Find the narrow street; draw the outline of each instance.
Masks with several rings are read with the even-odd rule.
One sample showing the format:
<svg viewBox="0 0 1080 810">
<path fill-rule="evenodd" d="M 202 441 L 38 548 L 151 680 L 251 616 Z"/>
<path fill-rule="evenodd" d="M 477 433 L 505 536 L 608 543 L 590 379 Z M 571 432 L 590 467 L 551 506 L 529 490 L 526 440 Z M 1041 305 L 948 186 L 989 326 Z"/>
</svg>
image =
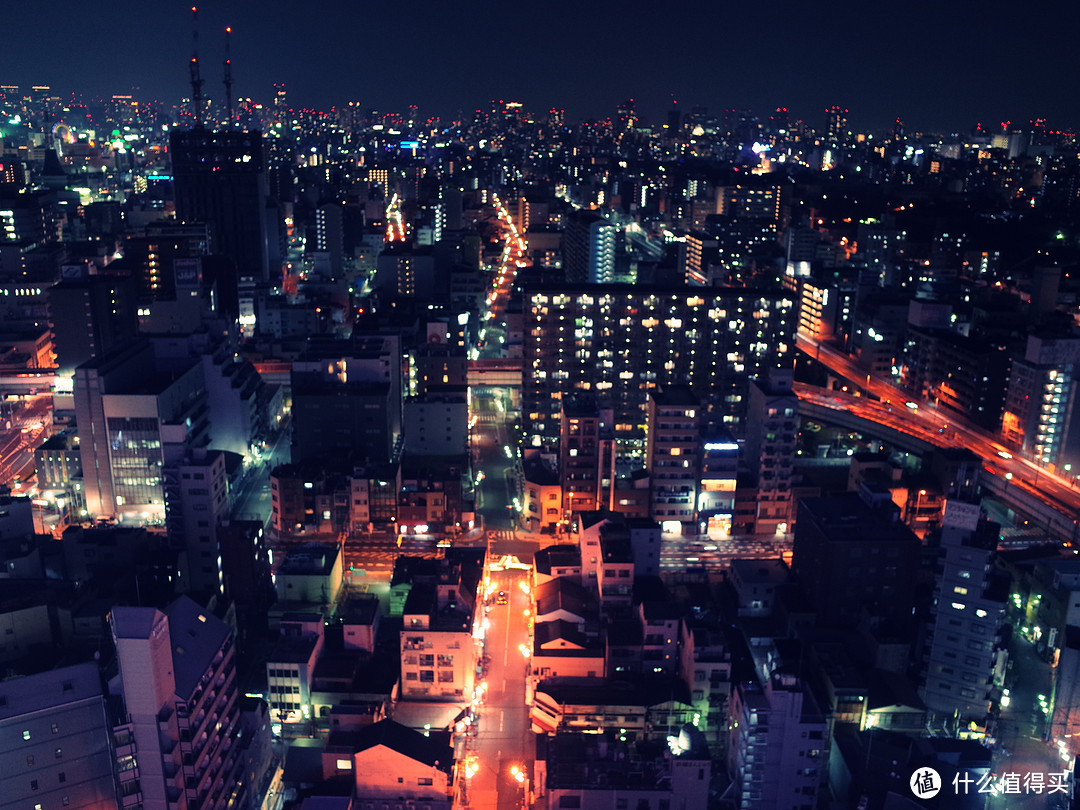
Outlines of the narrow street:
<svg viewBox="0 0 1080 810">
<path fill-rule="evenodd" d="M 502 571 L 489 574 L 495 587 L 486 610 L 488 625 L 485 646 L 483 683 L 487 686 L 479 709 L 479 727 L 476 736 L 468 738 L 465 754 L 477 768 L 467 787 L 468 807 L 506 810 L 523 806 L 526 785 L 515 778 L 514 767 L 527 774 L 534 755 L 533 740 L 525 704 L 525 676 L 528 660 L 521 648 L 529 649 L 530 639 L 528 619 L 525 613 L 530 607 L 530 599 L 520 586 L 528 580 L 521 571 Z M 500 591 L 506 594 L 507 604 L 498 604 Z"/>
<path fill-rule="evenodd" d="M 1060 794 L 1023 792 L 1024 780 L 1040 773 L 1045 784 L 1050 782 L 1050 774 L 1069 770 L 1072 766 L 1056 755 L 1053 744 L 1043 741 L 1047 731 L 1047 719 L 1040 706 L 1040 698 L 1048 700 L 1052 691 L 1050 669 L 1038 656 L 1033 643 L 1016 633 L 1010 645 L 1010 669 L 1006 681 L 1010 690 L 1009 705 L 1002 710 L 997 725 L 997 744 L 994 751 L 993 770 L 996 782 L 1008 774 L 1018 774 L 1021 790 L 1018 794 L 999 793 L 988 796 L 987 809 L 1012 810 L 1063 807 L 1067 806 L 1066 797 Z"/>
</svg>

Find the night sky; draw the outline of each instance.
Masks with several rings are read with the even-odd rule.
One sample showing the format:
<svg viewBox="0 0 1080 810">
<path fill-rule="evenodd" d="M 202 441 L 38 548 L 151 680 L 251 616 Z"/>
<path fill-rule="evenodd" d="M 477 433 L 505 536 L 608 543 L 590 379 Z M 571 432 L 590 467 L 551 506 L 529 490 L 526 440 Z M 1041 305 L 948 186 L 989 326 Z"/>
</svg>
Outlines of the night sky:
<svg viewBox="0 0 1080 810">
<path fill-rule="evenodd" d="M 206 94 L 220 100 L 225 25 L 233 26 L 233 73 L 235 94 L 268 101 L 273 81 L 287 84 L 290 105 L 325 108 L 353 100 L 382 111 L 399 111 L 415 103 L 423 116 L 472 111 L 495 99 L 519 100 L 534 112 L 563 107 L 570 120 L 613 116 L 616 103 L 632 96 L 646 117 L 657 119 L 675 97 L 680 107 L 749 108 L 763 116 L 779 105 L 815 126 L 822 126 L 826 105 L 846 106 L 854 130 L 882 129 L 899 115 L 912 130 L 964 131 L 978 121 L 986 125 L 1044 117 L 1052 128 L 1080 127 L 1080 88 L 1074 39 L 1080 23 L 1078 4 L 1046 0 L 975 2 L 945 0 L 896 3 L 836 2 L 675 2 L 555 0 L 520 2 L 409 0 L 375 3 L 362 0 L 208 0 L 199 4 L 201 60 Z M 102 4 L 56 0 L 50 3 L 5 2 L 0 18 L 0 84 L 43 84 L 96 96 L 132 91 L 170 103 L 189 93 L 186 67 L 192 48 L 190 3 L 173 0 L 111 0 Z"/>
</svg>

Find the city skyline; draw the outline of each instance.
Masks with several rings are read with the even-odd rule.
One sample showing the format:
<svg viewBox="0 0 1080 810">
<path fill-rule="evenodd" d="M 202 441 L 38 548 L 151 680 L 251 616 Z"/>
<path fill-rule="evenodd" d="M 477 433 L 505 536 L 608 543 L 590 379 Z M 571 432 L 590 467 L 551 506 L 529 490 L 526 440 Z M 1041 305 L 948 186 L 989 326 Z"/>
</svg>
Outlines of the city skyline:
<svg viewBox="0 0 1080 810">
<path fill-rule="evenodd" d="M 594 810 L 880 810 L 929 798 L 942 810 L 986 804 L 1026 810 L 1080 795 L 1080 148 L 1069 97 L 1034 76 L 1065 74 L 1062 15 L 1030 20 L 908 5 L 886 21 L 827 6 L 814 15 L 780 5 L 645 13 L 641 4 L 492 8 L 430 4 L 352 9 L 332 0 L 290 13 L 278 1 L 216 0 L 199 15 L 201 75 L 189 78 L 191 7 L 116 4 L 72 14 L 61 0 L 50 13 L 13 11 L 4 31 L 35 31 L 14 54 L 0 31 L 0 486 L 0 770 L 6 806 L 51 810 Z M 224 24 L 234 26 L 232 104 L 223 105 Z M 928 129 L 931 117 L 960 121 L 981 108 L 1013 110 L 948 130 Z"/>
<path fill-rule="evenodd" d="M 446 117 L 484 107 L 492 99 L 515 100 L 539 115 L 554 107 L 566 110 L 568 122 L 612 117 L 617 103 L 633 97 L 642 116 L 658 124 L 674 99 L 681 108 L 749 109 L 762 118 L 780 106 L 817 129 L 828 106 L 846 107 L 854 131 L 882 131 L 899 116 L 911 131 L 961 132 L 980 124 L 993 131 L 1005 119 L 1017 123 L 1042 117 L 1054 129 L 1074 128 L 1077 94 L 1046 79 L 1067 72 L 1067 24 L 1036 27 L 1035 17 L 1009 18 L 992 3 L 978 16 L 935 6 L 932 18 L 913 8 L 904 19 L 884 21 L 842 4 L 829 15 L 810 15 L 788 2 L 772 8 L 768 21 L 748 7 L 698 9 L 691 19 L 647 13 L 643 3 L 579 7 L 556 3 L 542 18 L 523 8 L 466 9 L 420 0 L 404 10 L 377 7 L 361 9 L 336 0 L 299 19 L 285 4 L 231 0 L 199 6 L 198 49 L 206 97 L 221 101 L 226 26 L 233 27 L 232 59 L 235 95 L 268 102 L 275 82 L 286 84 L 290 106 L 326 109 L 357 101 L 366 109 L 400 111 L 415 104 L 423 117 Z M 35 9 L 14 6 L 0 39 L 0 84 L 41 85 L 101 98 L 133 91 L 171 105 L 190 93 L 187 65 L 193 51 L 191 7 L 176 2 L 148 8 L 124 0 L 88 17 L 64 0 L 48 22 L 47 57 L 40 37 L 25 35 L 47 23 Z"/>
</svg>

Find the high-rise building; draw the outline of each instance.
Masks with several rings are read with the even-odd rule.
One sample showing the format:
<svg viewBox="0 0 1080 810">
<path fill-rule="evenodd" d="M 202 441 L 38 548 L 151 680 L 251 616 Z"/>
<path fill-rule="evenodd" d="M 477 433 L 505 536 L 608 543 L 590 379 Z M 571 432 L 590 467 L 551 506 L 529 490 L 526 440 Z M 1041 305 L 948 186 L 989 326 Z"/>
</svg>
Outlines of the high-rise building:
<svg viewBox="0 0 1080 810">
<path fill-rule="evenodd" d="M 403 379 L 400 335 L 392 332 L 363 334 L 355 330 L 349 341 L 332 338 L 309 337 L 304 356 L 293 363 L 293 374 L 301 384 L 293 390 L 293 462 L 324 453 L 339 455 L 343 448 L 355 447 L 361 457 L 368 454 L 373 462 L 384 462 L 402 435 L 402 401 Z M 351 413 L 349 427 L 329 421 L 331 411 Z M 342 400 L 358 397 L 353 403 L 330 401 L 335 397 Z M 360 412 L 349 410 L 359 406 Z"/>
<path fill-rule="evenodd" d="M 218 535 L 219 523 L 227 518 L 229 502 L 224 452 L 195 448 L 190 456 L 165 469 L 163 474 L 166 503 L 166 527 L 172 547 L 185 550 L 182 580 L 185 591 L 208 595 L 219 594 L 223 588 L 222 555 Z"/>
<path fill-rule="evenodd" d="M 744 449 L 747 468 L 757 489 L 757 512 L 754 531 L 760 535 L 787 531 L 792 519 L 791 485 L 795 458 L 796 435 L 798 428 L 798 398 L 792 389 L 793 373 L 789 370 L 771 370 L 764 379 L 751 381 L 749 391 L 749 412 Z"/>
<path fill-rule="evenodd" d="M 638 121 L 635 100 L 631 98 L 623 102 L 618 104 L 616 108 L 616 123 L 617 135 L 629 132 L 635 129 Z"/>
<path fill-rule="evenodd" d="M 684 526 L 692 527 L 696 524 L 701 455 L 700 424 L 701 404 L 689 386 L 670 385 L 651 390 L 648 398 L 645 460 L 650 482 L 652 518 L 670 530 L 681 531 Z"/>
<path fill-rule="evenodd" d="M 781 222 L 783 198 L 782 187 L 756 187 L 739 184 L 717 188 L 717 213 L 740 219 L 745 218 L 769 220 L 777 223 Z"/>
<path fill-rule="evenodd" d="M 796 675 L 774 672 L 760 685 L 756 680 L 740 680 L 732 691 L 729 715 L 732 721 L 728 752 L 728 763 L 740 809 L 750 810 L 785 807 L 794 810 L 810 810 L 817 806 L 817 796 L 827 765 L 830 745 L 829 724 L 808 687 Z"/>
<path fill-rule="evenodd" d="M 999 649 L 999 630 L 1004 625 L 1009 586 L 1008 578 L 994 569 L 1000 525 L 979 520 L 978 506 L 950 500 L 946 505 L 941 535 L 942 561 L 933 605 L 933 623 L 926 680 L 920 693 L 928 708 L 944 716 L 969 717 L 979 721 L 987 715 L 997 665 L 1004 665 L 1004 652 Z"/>
<path fill-rule="evenodd" d="M 102 356 L 137 337 L 138 329 L 133 281 L 129 277 L 118 275 L 97 275 L 74 279 L 65 279 L 49 288 L 47 295 L 50 328 L 59 376 L 70 377 L 76 367 L 93 358 Z"/>
<path fill-rule="evenodd" d="M 133 741 L 141 795 L 141 807 L 145 810 L 221 810 L 243 804 L 249 786 L 243 783 L 239 739 L 239 710 L 234 639 L 229 626 L 187 597 L 180 597 L 164 612 L 147 607 L 114 607 L 108 617 L 119 665 L 118 696 L 122 699 L 124 719 L 115 732 Z"/>
<path fill-rule="evenodd" d="M 133 756 L 120 757 L 119 786 L 124 798 L 118 797 L 112 736 L 113 723 L 109 717 L 101 676 L 95 663 L 84 663 L 0 682 L 0 804 L 5 807 L 46 808 L 66 808 L 84 810 L 133 806 L 129 800 L 135 772 Z"/>
<path fill-rule="evenodd" d="M 705 233 L 693 231 L 685 235 L 680 251 L 680 276 L 689 284 L 704 286 L 711 286 L 711 275 L 709 271 L 711 266 L 718 264 L 716 255 L 719 243 L 717 239 Z"/>
<path fill-rule="evenodd" d="M 165 519 L 164 469 L 173 467 L 195 448 L 206 446 L 209 440 L 209 422 L 202 368 L 197 360 L 169 362 L 155 356 L 151 344 L 134 342 L 105 358 L 91 360 L 75 369 L 73 398 L 78 428 L 87 512 L 94 517 L 129 517 L 136 520 L 159 522 Z"/>
<path fill-rule="evenodd" d="M 947 419 L 950 412 L 991 432 L 1000 425 L 1010 362 L 1004 344 L 982 337 L 962 335 L 950 329 L 911 328 L 907 331 L 905 351 L 905 387 L 915 395 L 932 403 L 943 410 L 943 419 Z"/>
<path fill-rule="evenodd" d="M 336 456 L 351 452 L 356 458 L 383 461 L 389 458 L 400 430 L 402 405 L 400 397 L 388 382 L 342 382 L 339 377 L 317 372 L 294 372 L 292 376 L 293 398 L 293 430 L 292 459 L 298 461 Z M 391 414 L 397 415 L 398 433 L 391 432 Z"/>
<path fill-rule="evenodd" d="M 539 284 L 526 287 L 524 297 L 525 338 L 523 384 L 523 415 L 536 444 L 554 444 L 558 437 L 558 415 L 562 398 L 576 391 L 591 392 L 601 403 L 613 409 L 613 425 L 619 457 L 640 459 L 644 450 L 648 390 L 667 384 L 688 384 L 703 404 L 701 431 L 710 436 L 726 428 L 738 437 L 744 433 L 749 379 L 762 376 L 771 368 L 789 366 L 793 350 L 793 301 L 786 293 L 742 288 L 691 288 L 680 286 Z"/>
<path fill-rule="evenodd" d="M 1080 339 L 1068 338 L 1055 340 L 1030 335 L 1023 355 L 1014 358 L 1006 391 L 1005 406 L 1002 422 L 1002 442 L 1032 457 L 1037 463 L 1059 465 L 1080 463 L 1080 431 L 1073 427 L 1079 424 L 1080 398 L 1077 389 L 1077 373 L 1080 368 Z"/>
<path fill-rule="evenodd" d="M 849 134 L 847 130 L 849 109 L 834 105 L 826 109 L 824 138 L 827 144 L 832 146 L 844 144 L 847 140 Z"/>
<path fill-rule="evenodd" d="M 468 420 L 468 399 L 466 390 L 456 391 L 429 392 L 421 396 L 406 398 L 403 410 L 403 423 L 407 452 L 416 455 L 453 456 L 467 454 L 469 446 Z"/>
<path fill-rule="evenodd" d="M 617 227 L 598 215 L 592 213 L 575 211 L 567 217 L 563 243 L 563 266 L 565 279 L 570 283 L 609 283 L 614 279 L 615 269 Z"/>
<path fill-rule="evenodd" d="M 567 512 L 595 511 L 599 506 L 601 499 L 600 489 L 601 473 L 601 413 L 594 398 L 586 394 L 578 394 L 563 398 L 559 416 L 560 432 L 559 475 L 562 487 L 562 498 Z"/>
<path fill-rule="evenodd" d="M 331 275 L 335 278 L 339 277 L 344 267 L 345 242 L 343 222 L 345 214 L 341 205 L 334 203 L 328 203 L 319 206 L 315 213 L 316 237 L 315 244 L 316 250 L 327 255 Z"/>
<path fill-rule="evenodd" d="M 275 125 L 280 127 L 286 122 L 289 112 L 286 87 L 284 83 L 273 83 L 273 89 L 274 95 L 272 101 L 272 115 Z"/>
<path fill-rule="evenodd" d="M 237 278 L 253 278 L 258 282 L 267 282 L 276 270 L 278 233 L 268 226 L 269 195 L 262 136 L 260 132 L 216 131 L 197 129 L 174 131 L 170 140 L 175 190 L 177 219 L 183 223 L 206 222 L 210 227 L 213 250 L 235 263 Z M 228 297 L 224 288 L 221 295 Z"/>
<path fill-rule="evenodd" d="M 698 519 L 705 532 L 731 533 L 733 525 L 740 447 L 728 430 L 702 437 L 701 474 L 700 490 L 697 502 Z"/>
</svg>

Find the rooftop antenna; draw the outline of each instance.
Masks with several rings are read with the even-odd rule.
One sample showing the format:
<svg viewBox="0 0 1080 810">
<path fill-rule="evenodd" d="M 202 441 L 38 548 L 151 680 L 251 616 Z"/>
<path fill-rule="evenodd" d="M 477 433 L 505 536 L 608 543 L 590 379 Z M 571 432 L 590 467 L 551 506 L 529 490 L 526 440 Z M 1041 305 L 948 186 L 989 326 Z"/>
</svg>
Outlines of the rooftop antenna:
<svg viewBox="0 0 1080 810">
<path fill-rule="evenodd" d="M 203 81 L 200 76 L 198 57 L 198 10 L 196 6 L 192 6 L 193 23 L 192 30 L 193 51 L 190 66 L 190 78 L 192 90 L 193 123 L 196 128 L 201 127 L 202 89 Z"/>
<path fill-rule="evenodd" d="M 223 82 L 226 94 L 227 114 L 227 126 L 231 128 L 233 121 L 233 112 L 232 105 L 233 101 L 232 94 L 231 55 L 231 27 L 226 27 L 225 32 L 226 36 L 225 43 L 225 47 L 226 51 L 224 65 L 224 77 Z"/>
</svg>

